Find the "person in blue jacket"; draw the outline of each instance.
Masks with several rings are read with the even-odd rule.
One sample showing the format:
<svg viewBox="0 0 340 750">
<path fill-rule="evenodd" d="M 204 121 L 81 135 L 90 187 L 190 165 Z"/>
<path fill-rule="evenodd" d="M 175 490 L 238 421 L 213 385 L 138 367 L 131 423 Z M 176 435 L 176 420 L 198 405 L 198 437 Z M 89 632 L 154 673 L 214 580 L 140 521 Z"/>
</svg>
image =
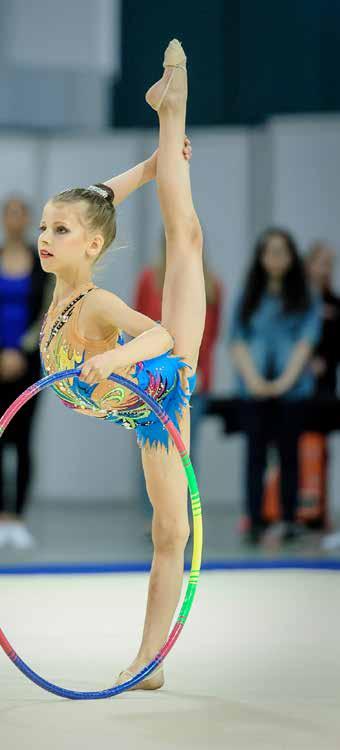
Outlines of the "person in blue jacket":
<svg viewBox="0 0 340 750">
<path fill-rule="evenodd" d="M 313 372 L 309 365 L 311 354 L 320 336 L 320 307 L 318 298 L 311 295 L 306 281 L 303 267 L 294 238 L 286 230 L 274 227 L 266 230 L 257 240 L 253 259 L 246 280 L 244 290 L 237 301 L 232 319 L 230 336 L 232 357 L 236 372 L 235 392 L 242 401 L 242 426 L 247 439 L 246 478 L 246 511 L 250 520 L 249 541 L 256 543 L 260 539 L 263 528 L 261 511 L 262 507 L 263 484 L 268 448 L 271 443 L 277 444 L 282 468 L 281 477 L 281 498 L 284 540 L 294 539 L 297 534 L 296 515 L 298 488 L 298 440 L 300 432 L 300 410 L 295 405 L 302 400 L 313 396 L 315 384 Z"/>
</svg>

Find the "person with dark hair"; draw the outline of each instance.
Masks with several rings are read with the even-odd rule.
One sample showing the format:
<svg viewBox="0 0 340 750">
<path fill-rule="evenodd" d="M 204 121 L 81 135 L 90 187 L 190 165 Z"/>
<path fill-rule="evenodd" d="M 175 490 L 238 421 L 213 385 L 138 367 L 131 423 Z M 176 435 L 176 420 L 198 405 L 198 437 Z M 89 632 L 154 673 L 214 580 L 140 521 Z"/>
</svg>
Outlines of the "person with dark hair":
<svg viewBox="0 0 340 750">
<path fill-rule="evenodd" d="M 335 397 L 337 389 L 337 370 L 340 360 L 340 297 L 333 290 L 333 278 L 335 253 L 327 243 L 322 241 L 316 241 L 310 248 L 305 259 L 308 278 L 313 289 L 320 295 L 322 302 L 322 330 L 320 340 L 314 351 L 311 363 L 312 369 L 316 378 L 316 395 Z"/>
<path fill-rule="evenodd" d="M 305 266 L 307 273 L 307 277 L 313 290 L 319 294 L 321 299 L 321 314 L 322 324 L 320 340 L 314 350 L 310 365 L 315 377 L 315 397 L 324 400 L 335 399 L 337 394 L 337 372 L 340 360 L 340 298 L 333 290 L 333 280 L 335 253 L 333 249 L 324 241 L 314 241 L 305 257 Z M 327 436 L 321 431 L 315 429 L 304 434 L 301 438 L 299 448 L 300 466 L 303 482 L 300 491 L 299 514 L 308 525 L 313 528 L 329 528 L 328 475 L 329 456 Z"/>
<path fill-rule="evenodd" d="M 246 487 L 246 511 L 250 520 L 249 541 L 257 543 L 263 530 L 262 511 L 263 486 L 268 446 L 273 442 L 277 446 L 282 467 L 281 478 L 281 498 L 283 526 L 282 538 L 287 541 L 295 538 L 299 530 L 295 522 L 296 518 L 298 483 L 298 439 L 300 432 L 299 411 L 295 406 L 296 401 L 313 395 L 315 380 L 308 363 L 319 337 L 320 327 L 319 303 L 309 292 L 295 240 L 287 231 L 274 227 L 265 231 L 256 242 L 254 257 L 246 279 L 245 288 L 236 306 L 231 327 L 231 353 L 237 373 L 236 392 L 243 401 L 242 412 L 242 426 L 247 438 Z"/>
<path fill-rule="evenodd" d="M 46 283 L 38 258 L 30 246 L 26 236 L 30 220 L 30 211 L 26 202 L 17 197 L 12 197 L 6 201 L 3 211 L 4 243 L 0 251 L 0 405 L 1 413 L 30 385 L 40 376 L 39 336 Z M 31 474 L 32 464 L 30 439 L 33 417 L 36 406 L 36 400 L 32 398 L 19 413 L 14 423 L 9 426 L 0 442 L 0 546 L 9 543 L 22 550 L 33 545 L 34 541 L 23 520 Z M 11 508 L 5 495 L 3 471 L 3 456 L 8 442 L 15 446 L 17 463 L 14 508 Z"/>
</svg>

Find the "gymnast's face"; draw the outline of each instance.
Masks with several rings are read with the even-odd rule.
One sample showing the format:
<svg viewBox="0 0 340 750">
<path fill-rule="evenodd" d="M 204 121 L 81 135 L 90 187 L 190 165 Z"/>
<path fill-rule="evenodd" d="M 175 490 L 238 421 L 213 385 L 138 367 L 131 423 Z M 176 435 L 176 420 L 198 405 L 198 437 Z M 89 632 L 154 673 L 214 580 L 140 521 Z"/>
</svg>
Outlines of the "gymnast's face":
<svg viewBox="0 0 340 750">
<path fill-rule="evenodd" d="M 91 266 L 102 248 L 103 240 L 101 235 L 89 233 L 86 223 L 86 210 L 82 202 L 66 203 L 49 201 L 44 208 L 40 224 L 40 233 L 38 241 L 39 256 L 43 270 L 53 273 L 79 271 L 80 266 Z"/>
</svg>

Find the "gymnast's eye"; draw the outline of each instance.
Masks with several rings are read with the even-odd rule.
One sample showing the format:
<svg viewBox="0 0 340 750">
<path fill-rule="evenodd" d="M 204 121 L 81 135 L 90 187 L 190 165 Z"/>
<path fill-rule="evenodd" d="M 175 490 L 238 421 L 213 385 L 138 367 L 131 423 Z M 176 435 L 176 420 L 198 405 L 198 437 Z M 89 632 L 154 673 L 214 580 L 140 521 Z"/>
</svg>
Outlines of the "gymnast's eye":
<svg viewBox="0 0 340 750">
<path fill-rule="evenodd" d="M 56 227 L 56 232 L 60 234 L 63 234 L 68 232 L 69 230 L 65 227 L 62 225 L 60 225 Z"/>
</svg>

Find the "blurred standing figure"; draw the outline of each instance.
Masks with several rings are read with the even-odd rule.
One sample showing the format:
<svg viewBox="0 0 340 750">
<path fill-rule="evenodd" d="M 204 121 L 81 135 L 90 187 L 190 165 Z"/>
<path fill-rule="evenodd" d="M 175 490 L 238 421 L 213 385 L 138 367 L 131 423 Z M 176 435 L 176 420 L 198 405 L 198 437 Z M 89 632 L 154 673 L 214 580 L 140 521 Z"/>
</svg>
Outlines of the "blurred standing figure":
<svg viewBox="0 0 340 750">
<path fill-rule="evenodd" d="M 231 352 L 238 375 L 236 386 L 237 395 L 243 400 L 242 415 L 243 429 L 247 438 L 246 483 L 246 511 L 251 523 L 248 538 L 252 543 L 259 541 L 262 529 L 262 508 L 264 477 L 268 447 L 273 442 L 278 448 L 282 468 L 281 477 L 281 495 L 282 515 L 284 523 L 283 540 L 294 539 L 299 531 L 295 524 L 298 492 L 298 440 L 300 432 L 299 411 L 294 405 L 295 401 L 311 396 L 314 390 L 314 376 L 308 364 L 311 354 L 318 340 L 320 327 L 319 306 L 309 293 L 302 264 L 295 241 L 287 231 L 277 228 L 271 228 L 264 232 L 256 243 L 253 260 L 246 279 L 245 288 L 237 303 L 231 329 Z"/>
<path fill-rule="evenodd" d="M 321 337 L 318 345 L 315 349 L 311 364 L 316 380 L 316 394 L 324 396 L 336 396 L 337 386 L 337 370 L 340 360 L 340 297 L 333 292 L 333 280 L 335 253 L 325 242 L 318 241 L 311 246 L 306 258 L 306 268 L 311 285 L 320 296 L 322 301 L 321 313 L 322 323 Z"/>
<path fill-rule="evenodd" d="M 310 248 L 306 258 L 306 268 L 311 286 L 320 296 L 322 302 L 321 309 L 322 328 L 320 341 L 314 351 L 311 365 L 316 381 L 316 396 L 324 399 L 335 398 L 337 394 L 337 370 L 340 360 L 340 298 L 333 291 L 333 280 L 335 253 L 325 242 L 317 241 Z M 329 462 L 328 441 L 325 435 L 314 431 L 302 436 L 300 444 L 300 463 L 303 480 L 301 491 L 301 499 L 302 513 L 310 526 L 325 529 L 330 528 L 328 493 L 328 468 Z"/>
<path fill-rule="evenodd" d="M 2 415 L 6 409 L 23 390 L 38 379 L 40 371 L 39 334 L 42 314 L 44 290 L 46 286 L 45 278 L 38 259 L 26 238 L 31 218 L 27 204 L 19 198 L 13 197 L 6 201 L 3 210 L 4 244 L 0 251 L 0 407 Z M 33 415 L 36 405 L 36 399 L 32 399 L 26 404 L 5 432 L 0 442 L 0 546 L 8 542 L 21 549 L 32 546 L 34 542 L 30 533 L 23 523 L 23 516 L 31 473 L 30 435 Z M 15 445 L 17 462 L 15 503 L 14 508 L 10 509 L 5 496 L 3 470 L 3 459 L 5 447 L 9 442 Z"/>
<path fill-rule="evenodd" d="M 197 449 L 199 425 L 206 410 L 208 396 L 212 387 L 214 368 L 214 353 L 219 334 L 222 314 L 223 296 L 223 288 L 221 283 L 210 270 L 204 260 L 204 272 L 206 295 L 206 315 L 205 326 L 197 368 L 197 386 L 191 400 L 191 432 L 190 441 L 191 447 L 190 452 L 193 465 L 197 468 Z M 163 235 L 159 257 L 154 265 L 148 266 L 143 269 L 137 281 L 134 305 L 136 310 L 156 320 L 161 320 L 162 293 L 165 270 L 165 239 Z"/>
</svg>

